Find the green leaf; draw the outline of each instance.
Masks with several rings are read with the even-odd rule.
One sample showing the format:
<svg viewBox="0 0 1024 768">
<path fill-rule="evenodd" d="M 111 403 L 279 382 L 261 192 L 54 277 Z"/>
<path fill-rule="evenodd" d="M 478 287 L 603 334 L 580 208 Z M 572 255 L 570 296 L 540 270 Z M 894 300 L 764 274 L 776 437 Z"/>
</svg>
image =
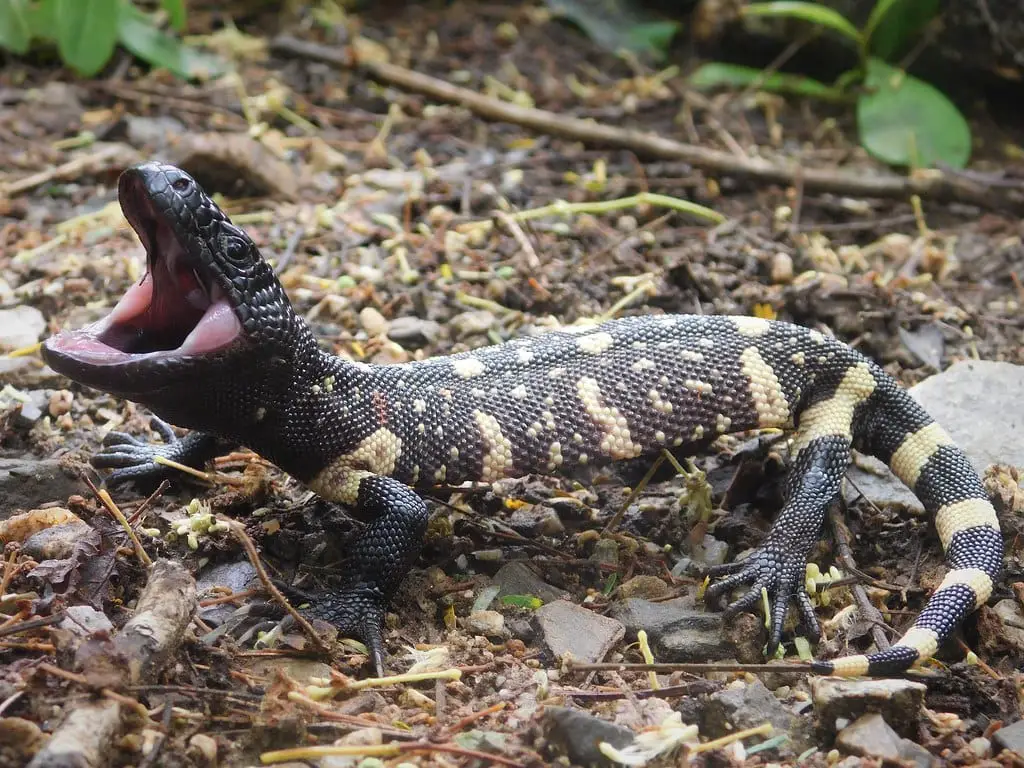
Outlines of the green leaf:
<svg viewBox="0 0 1024 768">
<path fill-rule="evenodd" d="M 167 12 L 170 23 L 173 28 L 179 32 L 185 31 L 187 18 L 186 11 L 185 0 L 161 0 L 161 7 Z"/>
<path fill-rule="evenodd" d="M 955 168 L 963 168 L 969 159 L 971 150 L 971 132 L 966 120 L 954 104 L 936 88 L 889 65 L 877 58 L 870 58 L 867 65 L 866 92 L 858 98 L 857 118 L 861 144 L 871 154 L 887 163 L 915 168 L 929 167 L 939 162 Z"/>
<path fill-rule="evenodd" d="M 610 595 L 618 583 L 618 574 L 613 571 L 608 577 L 602 589 L 602 594 L 606 596 Z"/>
<path fill-rule="evenodd" d="M 23 54 L 28 51 L 31 38 L 31 32 L 29 24 L 25 0 L 0 0 L 0 49 L 5 49 L 16 54 Z"/>
<path fill-rule="evenodd" d="M 579 26 L 586 35 L 599 46 L 610 51 L 627 50 L 637 54 L 648 55 L 659 62 L 664 59 L 672 39 L 681 26 L 677 21 L 661 20 L 646 12 L 637 0 L 546 0 L 547 5 L 554 15 L 564 18 Z"/>
<path fill-rule="evenodd" d="M 878 0 L 864 27 L 863 34 L 869 50 L 881 59 L 891 59 L 906 50 L 912 40 L 939 12 L 940 0 Z"/>
<path fill-rule="evenodd" d="M 29 26 L 31 37 L 36 40 L 43 40 L 50 43 L 56 44 L 57 14 L 57 5 L 60 0 L 41 0 L 41 2 L 28 5 L 26 18 Z"/>
<path fill-rule="evenodd" d="M 530 595 L 506 595 L 501 598 L 500 602 L 504 605 L 517 607 L 531 610 L 535 610 L 539 608 L 543 605 L 543 601 L 537 597 Z"/>
<path fill-rule="evenodd" d="M 122 0 L 118 22 L 118 38 L 129 51 L 153 66 L 166 68 L 177 76 L 185 79 L 216 76 L 226 70 L 223 61 L 214 56 L 200 52 L 186 46 L 179 40 L 157 29 L 151 17 L 139 10 L 128 0 Z"/>
<path fill-rule="evenodd" d="M 772 73 L 765 75 L 763 71 L 755 68 L 718 62 L 712 62 L 700 66 L 690 76 L 688 81 L 691 86 L 699 90 L 708 90 L 716 88 L 744 88 L 756 83 L 756 89 L 764 91 L 790 94 L 830 101 L 840 101 L 846 98 L 841 90 L 808 77 L 783 73 Z"/>
<path fill-rule="evenodd" d="M 673 21 L 659 21 L 653 22 L 636 24 L 626 30 L 626 44 L 622 46 L 632 51 L 649 53 L 659 61 L 663 60 L 674 37 L 681 27 L 680 23 Z"/>
<path fill-rule="evenodd" d="M 826 27 L 841 34 L 859 46 L 863 39 L 860 32 L 853 24 L 837 11 L 817 3 L 792 0 L 778 0 L 774 2 L 754 3 L 742 8 L 743 16 L 754 16 L 774 18 L 793 18 Z"/>
<path fill-rule="evenodd" d="M 58 0 L 55 7 L 56 37 L 58 49 L 63 60 L 79 74 L 87 77 L 97 74 L 112 56 L 117 38 L 118 0 Z"/>
</svg>

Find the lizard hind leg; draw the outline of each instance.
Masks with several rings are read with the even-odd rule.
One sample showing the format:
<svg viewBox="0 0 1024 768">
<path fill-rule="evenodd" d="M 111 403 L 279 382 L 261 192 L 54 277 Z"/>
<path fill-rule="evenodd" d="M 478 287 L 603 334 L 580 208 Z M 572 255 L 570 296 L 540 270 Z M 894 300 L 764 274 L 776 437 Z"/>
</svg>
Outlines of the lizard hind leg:
<svg viewBox="0 0 1024 768">
<path fill-rule="evenodd" d="M 335 625 L 342 635 L 355 637 L 367 645 L 376 675 L 384 675 L 383 627 L 388 604 L 421 551 L 428 520 L 428 512 L 424 501 L 406 485 L 392 478 L 367 473 L 358 480 L 358 489 L 354 505 L 357 516 L 370 521 L 353 543 L 346 564 L 348 574 L 345 585 L 316 599 L 303 612 L 306 616 L 323 620 Z"/>
<path fill-rule="evenodd" d="M 813 638 L 820 636 L 820 627 L 804 586 L 807 557 L 819 535 L 827 509 L 840 490 L 840 484 L 850 459 L 850 439 L 836 434 L 815 437 L 801 449 L 788 473 L 784 489 L 785 502 L 764 541 L 744 560 L 710 568 L 711 577 L 727 576 L 706 589 L 705 600 L 714 605 L 735 587 L 748 586 L 747 591 L 725 609 L 727 615 L 756 610 L 762 598 L 762 589 L 767 590 L 770 603 L 768 654 L 773 654 L 780 643 L 789 602 L 795 601 L 804 625 Z"/>
</svg>

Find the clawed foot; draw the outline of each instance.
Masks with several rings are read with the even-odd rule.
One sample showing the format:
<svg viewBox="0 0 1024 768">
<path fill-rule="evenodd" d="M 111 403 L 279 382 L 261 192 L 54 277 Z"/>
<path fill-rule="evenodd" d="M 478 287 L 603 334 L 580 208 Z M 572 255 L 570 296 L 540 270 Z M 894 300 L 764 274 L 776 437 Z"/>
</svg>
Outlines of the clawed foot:
<svg viewBox="0 0 1024 768">
<path fill-rule="evenodd" d="M 795 600 L 802 621 L 810 637 L 816 641 L 820 636 L 820 626 L 805 587 L 806 555 L 794 553 L 791 548 L 767 541 L 743 561 L 711 567 L 708 572 L 712 578 L 727 577 L 712 584 L 705 592 L 705 602 L 712 605 L 716 604 L 735 587 L 745 585 L 750 587 L 742 596 L 727 606 L 725 610 L 726 618 L 744 611 L 758 613 L 758 607 L 762 599 L 762 589 L 767 590 L 771 607 L 768 655 L 773 656 L 781 641 L 785 617 L 790 602 Z"/>
<path fill-rule="evenodd" d="M 96 469 L 114 469 L 105 479 L 105 484 L 111 487 L 131 481 L 143 484 L 154 485 L 174 474 L 174 470 L 155 461 L 158 456 L 182 463 L 183 443 L 175 434 L 171 426 L 157 417 L 152 417 L 150 424 L 160 435 L 164 442 L 160 444 L 153 444 L 127 433 L 114 431 L 107 434 L 103 442 L 104 447 L 91 458 L 91 463 Z"/>
<path fill-rule="evenodd" d="M 383 632 L 387 601 L 382 592 L 367 584 L 356 584 L 318 596 L 303 595 L 302 599 L 309 604 L 298 612 L 308 619 L 318 619 L 334 625 L 341 636 L 354 638 L 366 644 L 375 675 L 379 677 L 384 676 L 384 661 Z"/>
</svg>

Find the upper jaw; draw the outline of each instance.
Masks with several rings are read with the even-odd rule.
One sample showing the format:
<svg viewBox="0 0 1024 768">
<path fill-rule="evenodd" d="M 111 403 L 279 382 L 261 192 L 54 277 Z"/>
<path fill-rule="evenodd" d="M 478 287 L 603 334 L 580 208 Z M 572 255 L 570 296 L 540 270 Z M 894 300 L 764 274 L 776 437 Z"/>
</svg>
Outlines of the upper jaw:
<svg viewBox="0 0 1024 768">
<path fill-rule="evenodd" d="M 146 248 L 148 271 L 141 282 L 132 286 L 107 316 L 83 328 L 63 332 L 45 341 L 42 354 L 52 368 L 76 380 L 102 388 L 108 380 L 121 379 L 130 371 L 140 371 L 155 366 L 164 370 L 175 363 L 220 353 L 243 341 L 243 332 L 230 291 L 222 287 L 220 274 L 206 266 L 198 255 L 191 252 L 176 229 L 175 208 L 184 203 L 165 185 L 156 189 L 161 199 L 155 200 L 152 174 L 160 172 L 144 167 L 127 171 L 119 182 L 119 197 L 124 214 Z"/>
</svg>

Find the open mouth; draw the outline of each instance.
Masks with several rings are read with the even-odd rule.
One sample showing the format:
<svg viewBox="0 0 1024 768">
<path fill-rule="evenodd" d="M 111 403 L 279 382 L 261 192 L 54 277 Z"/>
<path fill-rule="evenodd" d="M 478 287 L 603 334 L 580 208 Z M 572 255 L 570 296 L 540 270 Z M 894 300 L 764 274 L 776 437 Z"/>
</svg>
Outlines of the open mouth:
<svg viewBox="0 0 1024 768">
<path fill-rule="evenodd" d="M 145 247 L 148 260 L 147 273 L 140 283 L 131 286 L 108 316 L 84 328 L 59 334 L 46 342 L 50 350 L 88 365 L 114 365 L 150 359 L 201 355 L 226 348 L 240 336 L 241 327 L 223 289 L 184 248 L 163 216 L 156 210 L 140 178 L 129 178 L 123 183 L 120 194 L 122 209 Z"/>
</svg>

